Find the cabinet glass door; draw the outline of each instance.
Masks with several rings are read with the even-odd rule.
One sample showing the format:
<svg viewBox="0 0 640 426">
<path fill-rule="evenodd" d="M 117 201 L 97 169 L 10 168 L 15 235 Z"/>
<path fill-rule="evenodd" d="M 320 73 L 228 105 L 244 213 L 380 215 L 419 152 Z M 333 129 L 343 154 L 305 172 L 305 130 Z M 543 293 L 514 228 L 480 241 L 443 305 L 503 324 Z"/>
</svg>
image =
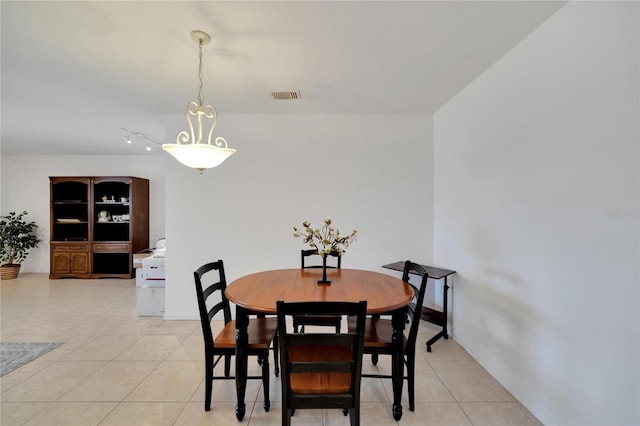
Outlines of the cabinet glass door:
<svg viewBox="0 0 640 426">
<path fill-rule="evenodd" d="M 52 234 L 52 240 L 57 241 L 85 241 L 89 240 L 88 203 L 89 186 L 88 181 L 52 181 L 51 190 Z"/>
<path fill-rule="evenodd" d="M 94 232 L 93 237 L 94 241 L 130 241 L 130 186 L 128 182 L 116 181 L 96 181 L 94 184 Z"/>
</svg>

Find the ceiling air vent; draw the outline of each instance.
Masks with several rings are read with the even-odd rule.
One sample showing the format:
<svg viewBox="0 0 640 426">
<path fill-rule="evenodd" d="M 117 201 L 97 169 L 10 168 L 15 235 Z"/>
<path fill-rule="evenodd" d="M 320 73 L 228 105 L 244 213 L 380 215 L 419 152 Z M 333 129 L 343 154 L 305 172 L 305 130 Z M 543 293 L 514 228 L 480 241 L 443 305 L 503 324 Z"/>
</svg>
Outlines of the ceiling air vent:
<svg viewBox="0 0 640 426">
<path fill-rule="evenodd" d="M 274 100 L 296 100 L 301 98 L 300 91 L 280 91 L 278 92 L 272 92 L 271 95 Z"/>
</svg>

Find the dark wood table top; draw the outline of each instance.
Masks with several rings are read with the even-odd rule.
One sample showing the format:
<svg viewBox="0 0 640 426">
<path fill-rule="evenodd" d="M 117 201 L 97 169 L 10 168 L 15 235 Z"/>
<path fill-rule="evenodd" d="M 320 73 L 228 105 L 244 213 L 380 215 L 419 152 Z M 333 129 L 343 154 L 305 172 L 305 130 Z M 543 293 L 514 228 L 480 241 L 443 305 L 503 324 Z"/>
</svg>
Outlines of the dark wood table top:
<svg viewBox="0 0 640 426">
<path fill-rule="evenodd" d="M 299 268 L 264 271 L 244 276 L 233 281 L 226 289 L 226 296 L 232 302 L 241 307 L 259 313 L 276 314 L 276 301 L 283 300 L 288 302 L 305 301 L 354 301 L 367 300 L 367 313 L 372 314 L 389 312 L 403 307 L 410 303 L 414 294 L 411 286 L 400 279 L 390 275 L 378 272 L 352 269 L 327 269 L 327 278 L 332 281 L 330 285 L 316 284 L 322 273 L 322 269 L 303 269 Z"/>
</svg>

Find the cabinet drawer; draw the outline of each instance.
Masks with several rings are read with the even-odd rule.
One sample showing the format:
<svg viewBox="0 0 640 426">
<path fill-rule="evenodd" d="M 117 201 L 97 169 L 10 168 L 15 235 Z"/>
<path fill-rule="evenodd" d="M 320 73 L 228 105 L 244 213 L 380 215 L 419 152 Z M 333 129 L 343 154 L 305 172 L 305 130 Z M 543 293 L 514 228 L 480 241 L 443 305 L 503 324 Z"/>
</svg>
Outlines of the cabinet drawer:
<svg viewBox="0 0 640 426">
<path fill-rule="evenodd" d="M 88 252 L 89 250 L 88 244 L 78 244 L 58 243 L 51 243 L 51 249 L 55 251 L 78 252 Z"/>
<path fill-rule="evenodd" d="M 127 253 L 130 251 L 129 244 L 93 244 L 93 253 Z"/>
</svg>

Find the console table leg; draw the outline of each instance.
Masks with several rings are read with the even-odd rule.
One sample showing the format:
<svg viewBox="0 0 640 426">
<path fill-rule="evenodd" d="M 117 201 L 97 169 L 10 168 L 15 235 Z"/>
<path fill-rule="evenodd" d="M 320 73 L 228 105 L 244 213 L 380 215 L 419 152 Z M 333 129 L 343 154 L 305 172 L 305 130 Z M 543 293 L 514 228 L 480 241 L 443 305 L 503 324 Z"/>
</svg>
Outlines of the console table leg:
<svg viewBox="0 0 640 426">
<path fill-rule="evenodd" d="M 443 338 L 448 339 L 447 325 L 448 319 L 448 292 L 449 288 L 447 280 L 448 277 L 444 276 L 443 295 L 443 313 L 444 317 L 443 332 Z"/>
<path fill-rule="evenodd" d="M 447 338 L 443 331 L 441 331 L 438 333 L 426 342 L 427 350 L 429 352 L 431 352 L 431 345 L 433 345 L 436 341 L 442 337 L 443 337 Z"/>
<path fill-rule="evenodd" d="M 442 330 L 426 342 L 427 352 L 432 352 L 431 347 L 436 341 L 442 337 L 445 339 L 448 339 L 447 323 L 448 317 L 448 291 L 449 287 L 447 282 L 447 278 L 445 275 L 443 286 L 443 309 L 442 313 L 443 317 L 442 324 L 439 324 L 442 326 Z"/>
</svg>

